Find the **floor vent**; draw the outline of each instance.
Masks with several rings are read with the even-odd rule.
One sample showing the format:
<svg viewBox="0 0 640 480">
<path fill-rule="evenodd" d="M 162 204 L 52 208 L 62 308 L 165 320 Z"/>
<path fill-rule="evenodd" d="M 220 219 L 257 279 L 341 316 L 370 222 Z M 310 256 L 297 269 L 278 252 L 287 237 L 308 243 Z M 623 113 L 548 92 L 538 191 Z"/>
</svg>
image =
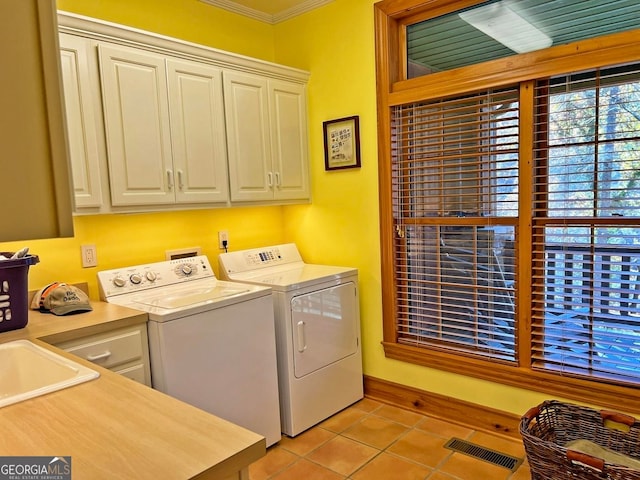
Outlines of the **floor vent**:
<svg viewBox="0 0 640 480">
<path fill-rule="evenodd" d="M 492 450 L 470 442 L 456 438 L 451 438 L 444 446 L 444 447 L 463 454 L 468 455 L 473 457 L 513 471 L 515 471 L 524 460 L 521 458 L 515 457 L 496 451 Z"/>
</svg>

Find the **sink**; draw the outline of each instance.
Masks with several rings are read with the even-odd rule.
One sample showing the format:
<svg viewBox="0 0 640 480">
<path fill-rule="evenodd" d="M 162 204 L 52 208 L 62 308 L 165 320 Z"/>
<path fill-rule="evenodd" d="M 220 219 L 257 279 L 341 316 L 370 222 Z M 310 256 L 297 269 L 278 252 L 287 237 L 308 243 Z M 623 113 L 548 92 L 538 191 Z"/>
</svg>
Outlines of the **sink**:
<svg viewBox="0 0 640 480">
<path fill-rule="evenodd" d="M 100 373 L 26 340 L 18 340 L 0 344 L 0 407 L 15 403 L 62 389 L 97 378 Z"/>
</svg>

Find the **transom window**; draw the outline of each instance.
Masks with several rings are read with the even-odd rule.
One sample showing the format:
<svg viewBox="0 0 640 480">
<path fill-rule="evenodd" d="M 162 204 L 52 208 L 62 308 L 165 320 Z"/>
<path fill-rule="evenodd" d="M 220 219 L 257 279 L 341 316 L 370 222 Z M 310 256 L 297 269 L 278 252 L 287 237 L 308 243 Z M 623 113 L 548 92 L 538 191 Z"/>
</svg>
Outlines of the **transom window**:
<svg viewBox="0 0 640 480">
<path fill-rule="evenodd" d="M 638 28 L 640 21 L 640 2 L 632 0 L 491 0 L 466 8 L 408 25 L 406 29 L 407 69 L 408 78 L 449 70 L 539 49 L 566 44 L 582 40 Z"/>
</svg>

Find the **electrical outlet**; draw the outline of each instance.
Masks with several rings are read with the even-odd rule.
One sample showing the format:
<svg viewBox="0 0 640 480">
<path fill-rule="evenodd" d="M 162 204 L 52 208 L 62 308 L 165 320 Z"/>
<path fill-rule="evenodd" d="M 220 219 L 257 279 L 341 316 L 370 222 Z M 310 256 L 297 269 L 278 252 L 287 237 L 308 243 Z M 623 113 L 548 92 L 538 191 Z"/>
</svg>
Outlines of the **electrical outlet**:
<svg viewBox="0 0 640 480">
<path fill-rule="evenodd" d="M 225 244 L 222 242 L 226 242 L 226 247 L 230 246 L 229 245 L 228 231 L 224 230 L 218 232 L 219 244 L 219 248 L 221 249 L 225 249 Z"/>
<path fill-rule="evenodd" d="M 83 268 L 93 267 L 97 267 L 97 253 L 96 246 L 93 244 L 89 245 L 81 245 L 82 265 Z"/>
</svg>

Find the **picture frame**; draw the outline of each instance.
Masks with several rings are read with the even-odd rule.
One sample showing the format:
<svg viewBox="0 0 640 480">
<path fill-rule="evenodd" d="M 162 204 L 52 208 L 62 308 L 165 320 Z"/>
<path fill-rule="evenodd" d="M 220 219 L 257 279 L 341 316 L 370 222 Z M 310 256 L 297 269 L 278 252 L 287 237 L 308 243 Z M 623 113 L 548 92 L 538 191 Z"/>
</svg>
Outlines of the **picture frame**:
<svg viewBox="0 0 640 480">
<path fill-rule="evenodd" d="M 361 167 L 359 129 L 359 116 L 350 116 L 333 120 L 323 122 L 325 163 L 325 170 L 337 170 Z"/>
</svg>

